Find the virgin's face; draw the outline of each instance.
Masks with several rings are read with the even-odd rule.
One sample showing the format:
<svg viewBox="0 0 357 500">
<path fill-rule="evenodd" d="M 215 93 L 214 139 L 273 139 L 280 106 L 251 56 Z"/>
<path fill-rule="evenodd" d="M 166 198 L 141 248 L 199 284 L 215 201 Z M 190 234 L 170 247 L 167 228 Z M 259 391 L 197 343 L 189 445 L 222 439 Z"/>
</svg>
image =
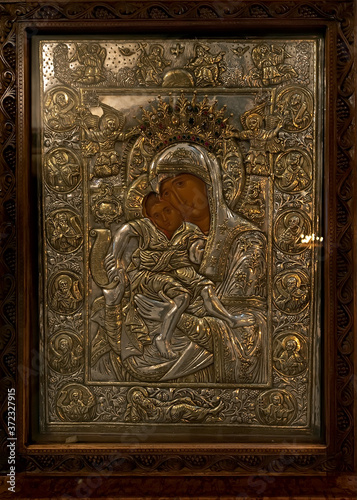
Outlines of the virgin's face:
<svg viewBox="0 0 357 500">
<path fill-rule="evenodd" d="M 179 210 L 184 220 L 195 223 L 197 221 L 206 217 L 209 215 L 209 205 L 206 190 L 205 182 L 192 174 L 185 173 L 163 181 L 160 187 L 160 194 L 162 199 L 169 202 L 178 210 Z"/>
</svg>

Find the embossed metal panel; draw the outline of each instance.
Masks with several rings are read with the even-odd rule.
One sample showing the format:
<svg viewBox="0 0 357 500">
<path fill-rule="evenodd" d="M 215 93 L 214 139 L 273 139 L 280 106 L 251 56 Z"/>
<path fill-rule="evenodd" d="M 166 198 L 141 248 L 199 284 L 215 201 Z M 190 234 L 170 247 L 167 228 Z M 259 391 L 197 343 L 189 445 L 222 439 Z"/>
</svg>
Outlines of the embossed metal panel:
<svg viewBox="0 0 357 500">
<path fill-rule="evenodd" d="M 107 433 L 125 442 L 134 434 L 139 441 L 230 440 L 318 436 L 320 417 L 320 293 L 319 256 L 321 246 L 322 114 L 321 41 L 317 38 L 251 39 L 115 38 L 38 39 L 34 80 L 41 82 L 34 94 L 34 117 L 38 109 L 41 247 L 39 287 L 43 378 L 42 383 L 41 429 L 58 435 Z"/>
</svg>

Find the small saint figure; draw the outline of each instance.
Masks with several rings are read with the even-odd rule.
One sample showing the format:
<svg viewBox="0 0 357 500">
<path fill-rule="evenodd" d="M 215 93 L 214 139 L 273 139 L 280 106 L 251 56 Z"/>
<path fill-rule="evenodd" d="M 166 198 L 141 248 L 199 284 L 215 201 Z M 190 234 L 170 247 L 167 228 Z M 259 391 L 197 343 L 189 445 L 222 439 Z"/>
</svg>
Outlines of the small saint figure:
<svg viewBox="0 0 357 500">
<path fill-rule="evenodd" d="M 56 149 L 53 153 L 48 156 L 45 163 L 46 169 L 46 180 L 50 187 L 56 191 L 60 192 L 64 192 L 72 190 L 77 185 L 80 178 L 80 171 L 79 164 L 73 160 L 73 158 L 69 153 L 62 149 Z"/>
<path fill-rule="evenodd" d="M 308 168 L 307 161 L 303 154 L 297 150 L 293 150 L 281 156 L 277 161 L 275 167 L 275 175 L 277 179 L 277 184 L 280 189 L 287 192 L 295 192 L 300 191 L 308 187 L 311 182 L 310 174 Z"/>
<path fill-rule="evenodd" d="M 47 231 L 49 234 L 49 240 L 53 248 L 60 252 L 67 253 L 73 252 L 79 247 L 82 242 L 82 233 L 78 217 L 73 213 L 66 211 L 62 211 L 56 213 L 53 217 L 49 217 L 47 224 Z"/>
<path fill-rule="evenodd" d="M 87 84 L 96 84 L 106 80 L 106 77 L 104 69 L 104 64 L 107 54 L 106 49 L 97 43 L 84 43 L 82 44 L 75 44 L 75 52 L 69 62 L 72 63 L 76 61 L 80 64 L 71 72 L 71 77 L 75 82 Z"/>
<path fill-rule="evenodd" d="M 278 370 L 282 372 L 287 375 L 296 375 L 300 373 L 305 369 L 306 365 L 305 359 L 302 356 L 299 351 L 300 351 L 297 340 L 292 338 L 290 338 L 285 342 L 285 346 L 282 347 L 283 349 L 281 353 L 278 357 L 274 357 L 275 364 Z"/>
<path fill-rule="evenodd" d="M 56 371 L 63 374 L 71 373 L 79 368 L 83 359 L 83 348 L 79 343 L 74 349 L 72 338 L 66 334 L 62 334 L 51 340 L 50 345 L 50 356 L 49 363 L 52 368 Z"/>
<path fill-rule="evenodd" d="M 293 90 L 287 93 L 282 97 L 277 99 L 277 106 L 278 114 L 283 124 L 284 130 L 293 132 L 297 132 L 306 129 L 310 124 L 312 120 L 312 116 L 309 103 L 307 97 L 299 90 Z"/>
<path fill-rule="evenodd" d="M 275 290 L 276 297 L 275 302 L 278 307 L 285 312 L 292 314 L 295 314 L 304 309 L 309 299 L 309 289 L 302 281 L 300 275 L 290 272 L 276 279 L 276 287 L 278 294 Z"/>
<path fill-rule="evenodd" d="M 95 404 L 95 400 L 93 394 L 88 397 L 84 395 L 82 390 L 74 388 L 69 391 L 62 390 L 59 395 L 57 402 L 57 407 L 61 416 L 64 420 L 77 421 L 89 421 L 91 418 L 91 411 Z M 66 400 L 70 402 L 65 403 Z"/>
<path fill-rule="evenodd" d="M 291 252 L 295 253 L 299 251 L 301 246 L 301 239 L 304 232 L 304 221 L 300 215 L 300 214 L 293 212 L 285 216 L 282 220 L 283 224 L 278 224 L 279 228 L 281 226 L 283 230 L 277 236 L 277 244 L 280 249 L 285 252 Z"/>
<path fill-rule="evenodd" d="M 49 92 L 47 99 L 45 102 L 45 119 L 49 127 L 56 131 L 66 131 L 76 126 L 78 120 L 76 102 L 69 93 L 63 90 L 58 90 L 54 92 Z"/>
<path fill-rule="evenodd" d="M 51 299 L 51 305 L 58 313 L 69 314 L 73 313 L 77 310 L 82 299 L 83 298 L 79 288 L 79 282 L 73 280 L 70 276 L 66 274 L 61 274 L 56 280 L 53 287 L 55 291 Z"/>
<path fill-rule="evenodd" d="M 260 400 L 259 410 L 267 424 L 276 425 L 286 425 L 291 419 L 292 414 L 295 412 L 295 408 L 290 396 L 274 391 L 272 394 L 271 392 L 267 405 L 264 400 Z"/>
</svg>

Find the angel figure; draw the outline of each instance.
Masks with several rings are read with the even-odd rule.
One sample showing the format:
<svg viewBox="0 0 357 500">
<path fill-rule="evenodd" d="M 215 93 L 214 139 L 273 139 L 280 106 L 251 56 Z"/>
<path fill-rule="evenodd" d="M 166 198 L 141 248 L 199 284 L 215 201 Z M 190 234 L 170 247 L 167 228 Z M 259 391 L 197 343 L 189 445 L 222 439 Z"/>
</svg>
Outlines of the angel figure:
<svg viewBox="0 0 357 500">
<path fill-rule="evenodd" d="M 149 53 L 146 52 L 143 44 L 139 44 L 139 50 L 141 51 L 137 63 L 137 69 L 136 73 L 138 81 L 140 85 L 159 85 L 161 82 L 161 76 L 164 70 L 167 66 L 171 65 L 171 61 L 164 59 L 164 49 L 161 45 L 155 44 L 150 47 Z"/>
<path fill-rule="evenodd" d="M 219 52 L 218 54 L 214 55 L 210 53 L 210 48 L 202 44 L 197 44 L 195 50 L 195 57 L 191 59 L 185 67 L 188 69 L 192 69 L 196 78 L 196 85 L 201 87 L 210 86 L 217 86 L 219 83 L 220 74 L 226 70 L 226 66 L 223 61 L 226 52 Z"/>
<path fill-rule="evenodd" d="M 251 75 L 257 79 L 259 78 L 264 86 L 276 85 L 285 82 L 297 76 L 297 73 L 292 66 L 284 63 L 285 59 L 291 57 L 284 47 L 262 43 L 253 48 L 252 53 L 252 59 L 257 69 L 252 71 Z"/>
<path fill-rule="evenodd" d="M 104 73 L 104 64 L 107 52 L 105 48 L 101 47 L 99 43 L 90 43 L 88 44 L 75 44 L 75 54 L 71 57 L 70 62 L 78 61 L 79 65 L 72 73 L 72 78 L 77 82 L 87 84 L 95 84 L 107 79 Z"/>
<path fill-rule="evenodd" d="M 279 132 L 283 125 L 283 121 L 279 121 L 273 128 L 264 127 L 264 122 L 268 125 L 270 117 L 265 117 L 264 112 L 265 103 L 251 110 L 249 110 L 241 116 L 241 121 L 245 130 L 233 133 L 233 137 L 242 140 L 250 140 L 250 147 L 245 159 L 247 173 L 259 175 L 270 175 L 267 153 L 275 153 L 282 150 L 282 146 L 280 142 L 277 138 Z"/>
<path fill-rule="evenodd" d="M 85 156 L 96 156 L 93 172 L 90 176 L 90 179 L 95 178 L 101 178 L 119 175 L 120 169 L 120 158 L 115 148 L 117 142 L 122 142 L 131 136 L 136 131 L 132 131 L 127 134 L 123 133 L 123 129 L 125 118 L 123 114 L 117 110 L 102 103 L 103 114 L 101 118 L 97 121 L 98 125 L 93 129 L 88 127 L 88 116 L 82 122 L 82 127 L 88 142 L 84 144 Z"/>
</svg>

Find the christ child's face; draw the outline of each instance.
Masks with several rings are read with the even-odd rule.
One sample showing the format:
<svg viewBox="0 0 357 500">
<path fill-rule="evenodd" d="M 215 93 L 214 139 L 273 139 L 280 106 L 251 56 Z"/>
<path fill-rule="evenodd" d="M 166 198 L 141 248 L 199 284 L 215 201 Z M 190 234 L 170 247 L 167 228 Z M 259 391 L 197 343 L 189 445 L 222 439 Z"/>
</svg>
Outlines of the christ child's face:
<svg viewBox="0 0 357 500">
<path fill-rule="evenodd" d="M 170 236 L 182 225 L 183 221 L 180 211 L 178 210 L 172 205 L 168 202 L 163 200 L 157 202 L 149 209 L 148 214 L 151 221 L 160 229 Z"/>
</svg>

